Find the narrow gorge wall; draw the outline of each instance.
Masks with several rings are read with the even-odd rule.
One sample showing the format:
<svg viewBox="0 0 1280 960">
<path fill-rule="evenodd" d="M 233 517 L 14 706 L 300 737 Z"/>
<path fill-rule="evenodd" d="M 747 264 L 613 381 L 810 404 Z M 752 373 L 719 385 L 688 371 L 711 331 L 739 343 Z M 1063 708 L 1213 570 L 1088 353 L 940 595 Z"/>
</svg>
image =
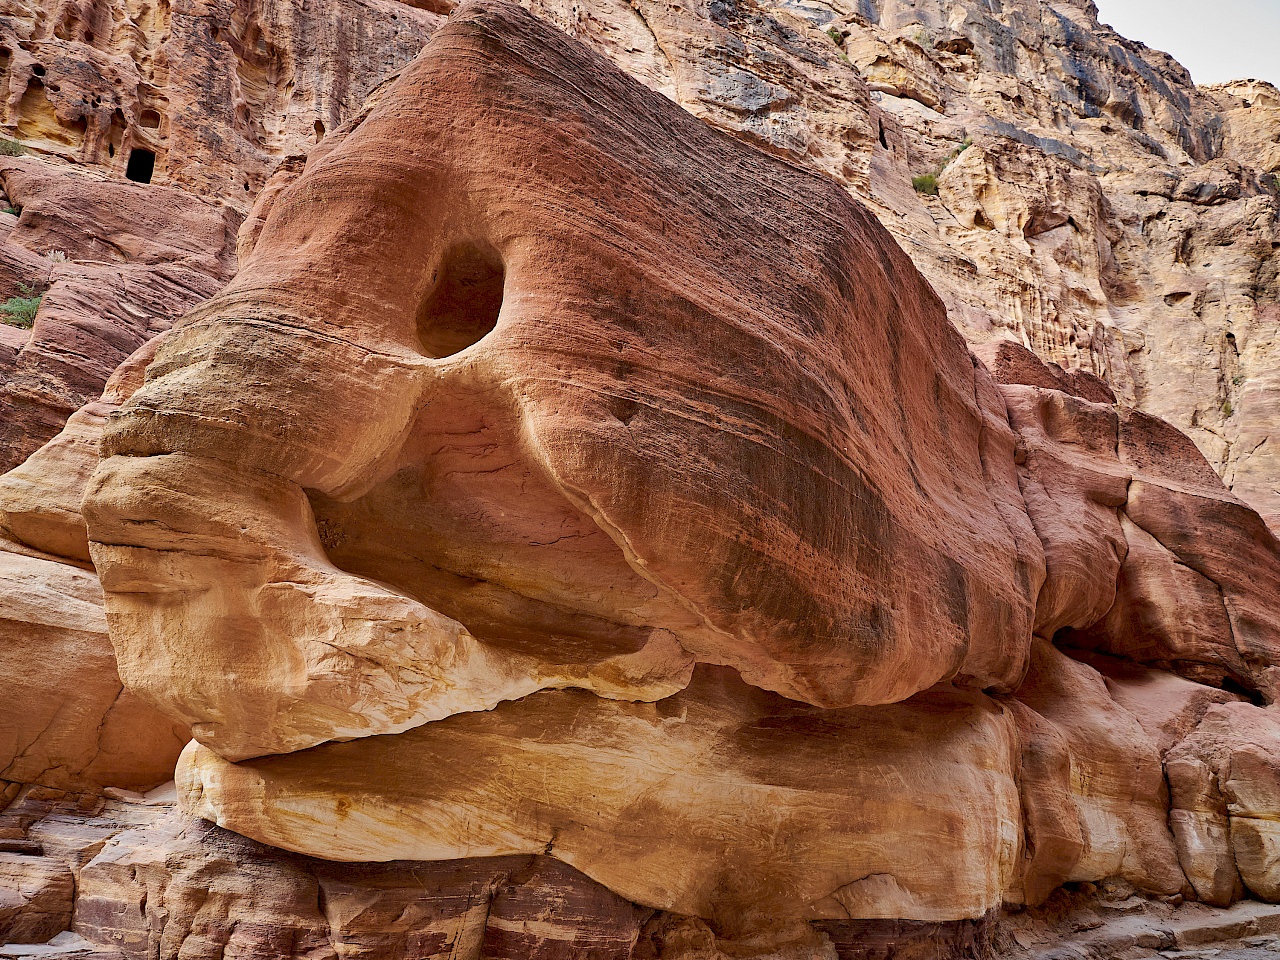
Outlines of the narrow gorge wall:
<svg viewBox="0 0 1280 960">
<path fill-rule="evenodd" d="M 1174 62 L 1097 28 L 1091 6 L 1025 4 L 1001 14 L 865 6 L 519 7 L 479 0 L 452 13 L 381 4 L 318 12 L 301 5 L 188 10 L 79 5 L 10 13 L 10 126 L 27 153 L 0 159 L 11 223 L 0 266 L 44 291 L 31 330 L 6 324 L 0 490 L 0 653 L 11 679 L 0 715 L 0 933 L 108 957 L 584 957 L 683 960 L 989 954 L 1010 916 L 1052 917 L 1094 885 L 1153 910 L 1279 900 L 1280 543 L 1265 522 L 1274 215 L 1273 88 L 1255 82 L 1197 91 Z M 82 106 L 130 69 L 147 73 L 114 151 Z M 129 182 L 133 150 L 155 152 L 151 183 Z M 1250 424 L 1265 436 L 1247 458 L 1230 430 Z M 48 120 L 32 86 L 70 95 Z M 937 195 L 911 183 L 932 170 Z"/>
</svg>

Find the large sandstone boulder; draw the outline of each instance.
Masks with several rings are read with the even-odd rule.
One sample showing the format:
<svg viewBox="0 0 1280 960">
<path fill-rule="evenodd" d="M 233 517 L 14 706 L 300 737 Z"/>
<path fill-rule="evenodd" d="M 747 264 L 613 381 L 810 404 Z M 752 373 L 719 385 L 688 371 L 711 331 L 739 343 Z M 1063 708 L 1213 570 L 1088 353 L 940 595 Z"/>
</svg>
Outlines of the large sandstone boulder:
<svg viewBox="0 0 1280 960">
<path fill-rule="evenodd" d="M 0 481 L 5 653 L 24 685 L 0 713 L 15 758 L 5 776 L 93 793 L 158 783 L 190 730 L 178 777 L 185 810 L 290 851 L 367 865 L 347 868 L 263 847 L 177 816 L 105 842 L 61 838 L 17 836 L 0 894 L 25 883 L 33 896 L 3 898 L 6 921 L 44 931 L 67 921 L 73 873 L 77 930 L 142 956 L 422 955 L 701 957 L 728 955 L 842 956 L 866 925 L 981 923 L 1005 903 L 1036 907 L 1065 882 L 1116 879 L 1152 896 L 1280 898 L 1271 712 L 1249 703 L 1276 700 L 1278 544 L 1181 433 L 1123 405 L 1097 376 L 1044 364 L 1009 341 L 989 346 L 975 365 L 929 288 L 886 234 L 837 187 L 712 132 L 523 12 L 485 1 L 462 8 L 416 61 L 301 162 L 281 163 L 239 236 L 240 278 L 133 359 L 57 438 Z M 1026 320 L 1037 350 L 1066 352 L 1072 315 L 1130 295 L 1115 214 L 1097 181 L 1044 139 L 993 144 L 990 130 L 943 173 L 940 200 L 989 263 L 1016 249 L 995 286 L 1055 275 Z M 966 98 L 951 72 L 982 79 L 963 36 L 930 46 L 908 37 L 848 42 L 888 96 L 932 110 Z M 98 251 L 103 232 L 76 233 L 96 195 L 43 182 L 40 165 L 18 160 L 4 175 L 28 197 L 13 236 L 58 238 L 75 260 Z M 708 117 L 773 150 L 861 183 L 838 159 L 874 139 L 889 153 L 905 134 L 883 113 L 822 158 L 777 139 L 776 115 L 730 116 L 742 73 L 707 82 Z M 1167 186 L 1171 202 L 1214 211 L 1262 189 L 1231 161 L 1209 161 L 1184 104 L 1165 118 L 1199 163 Z M 148 269 L 188 256 L 225 266 L 231 247 L 158 218 L 116 225 L 120 251 Z M 691 74 L 643 70 L 648 41 L 613 47 L 588 23 L 577 31 L 678 100 Z M 853 76 L 822 65 L 806 27 L 777 68 L 786 84 Z M 1168 102 L 1127 80 L 1108 90 L 1110 110 L 1131 120 Z M 297 141 L 299 110 L 275 103 L 287 120 L 266 154 Z M 697 19 L 671 10 L 654 18 L 654 37 Z M 902 164 L 879 154 L 870 181 L 885 186 Z M 839 87 L 787 107 L 815 117 Z M 79 502 L 105 430 L 104 455 L 81 518 Z M 91 560 L 108 588 L 104 621 Z"/>
<path fill-rule="evenodd" d="M 999 905 L 1015 867 L 1020 841 L 1018 788 L 1013 776 L 1019 739 L 1010 715 L 981 694 L 944 691 L 888 706 L 823 710 L 752 689 L 727 670 L 700 668 L 689 688 L 656 704 L 619 704 L 583 691 L 543 692 L 486 712 L 460 715 L 403 733 L 234 764 L 194 743 L 181 761 L 179 788 L 184 810 L 280 847 L 338 860 L 447 859 L 547 852 L 635 902 L 733 927 L 767 919 L 905 918 L 934 921 L 980 916 Z"/>
<path fill-rule="evenodd" d="M 962 347 L 928 287 L 879 227 L 838 189 L 713 133 L 517 9 L 487 1 L 463 7 L 394 84 L 298 170 L 283 169 L 242 236 L 243 271 L 158 346 L 146 379 L 110 422 L 84 506 L 92 559 L 103 578 L 120 672 L 132 690 L 193 731 L 179 783 L 186 811 L 283 848 L 336 860 L 459 859 L 550 853 L 632 901 L 733 927 L 862 917 L 943 921 L 979 917 L 1005 902 L 1039 904 L 1061 883 L 1119 876 L 1152 895 L 1190 894 L 1205 867 L 1170 830 L 1162 758 L 1229 694 L 1198 680 L 1274 698 L 1275 667 L 1265 578 L 1238 577 L 1223 560 L 1229 550 L 1276 563 L 1265 525 L 1224 490 L 1185 437 L 1120 407 L 1098 379 L 1046 366 L 1011 345 L 988 351 L 995 378 Z M 1218 586 L 1228 637 L 1179 634 L 1155 598 L 1182 565 Z M 1064 654 L 1051 639 L 1085 656 L 1127 656 L 1187 675 L 1173 707 L 1140 723 L 1141 690 Z M 1208 545 L 1194 531 L 1226 510 L 1242 516 Z"/>
<path fill-rule="evenodd" d="M 1001 411 L 931 291 L 876 222 L 832 184 L 720 136 L 526 14 L 480 4 L 457 14 L 364 121 L 276 199 L 256 246 L 236 280 L 161 345 L 145 386 L 123 407 L 104 438 L 105 461 L 85 500 L 95 565 L 103 576 L 121 672 L 133 689 L 190 726 L 204 744 L 232 760 L 406 728 L 550 687 L 579 686 L 610 698 L 657 700 L 685 686 L 694 661 L 734 666 L 750 684 L 825 708 L 899 701 L 944 680 L 1009 692 L 1021 681 L 1042 558 L 997 432 L 985 435 Z"/>
</svg>

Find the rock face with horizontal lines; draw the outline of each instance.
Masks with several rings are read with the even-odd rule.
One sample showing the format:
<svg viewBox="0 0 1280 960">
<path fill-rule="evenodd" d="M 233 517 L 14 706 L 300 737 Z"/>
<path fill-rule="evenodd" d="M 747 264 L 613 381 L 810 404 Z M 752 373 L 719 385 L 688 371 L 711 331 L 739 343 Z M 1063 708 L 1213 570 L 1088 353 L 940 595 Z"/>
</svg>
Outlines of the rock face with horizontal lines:
<svg viewBox="0 0 1280 960">
<path fill-rule="evenodd" d="M 388 0 L 343 0 L 320 11 L 281 0 L 253 3 L 152 0 L 79 0 L 7 5 L 0 20 L 0 77 L 5 127 L 29 149 L 130 178 L 162 182 L 206 198 L 221 199 L 243 214 L 282 158 L 304 152 L 342 123 L 386 74 L 412 59 L 441 18 L 429 10 Z"/>
<path fill-rule="evenodd" d="M 769 148 L 758 151 L 674 105 L 692 76 L 735 103 L 749 82 L 639 66 L 646 48 L 581 31 L 646 82 L 503 0 L 471 0 L 434 33 L 423 52 L 302 160 L 274 159 L 234 244 L 242 203 L 195 201 L 185 187 L 112 185 L 128 203 L 115 221 L 84 175 L 22 157 L 0 164 L 27 251 L 56 241 L 70 263 L 198 273 L 188 303 L 175 293 L 75 387 L 87 396 L 126 353 L 102 394 L 69 416 L 23 419 L 21 464 L 0 478 L 0 647 L 14 691 L 0 709 L 0 932 L 11 938 L 65 927 L 111 957 L 849 958 L 913 935 L 941 951 L 978 950 L 1005 909 L 1037 910 L 1066 884 L 1104 882 L 1158 901 L 1280 900 L 1275 704 L 1280 697 L 1280 541 L 1183 432 L 1134 406 L 1114 370 L 1063 369 L 1005 337 L 969 350 L 942 300 L 879 221 L 827 175 L 857 178 L 775 140 L 783 106 L 757 125 L 717 106 L 707 118 Z M 1050 261 L 1099 275 L 1100 304 L 1122 287 L 1107 191 L 1066 152 L 1043 164 L 1019 146 L 978 141 L 947 162 L 936 202 L 963 212 L 964 227 L 1031 243 L 1023 286 Z M 936 64 L 997 55 L 1001 45 L 878 38 L 865 11 L 832 35 L 874 90 L 939 112 L 962 95 Z M 844 147 L 872 158 L 867 185 L 898 175 L 874 159 L 904 135 L 867 96 L 865 122 Z M 1106 114 L 1128 122 L 1179 96 L 1146 80 L 1107 92 Z M 1177 202 L 1235 202 L 1226 167 L 1196 170 Z M 1160 128 L 1196 158 L 1211 154 L 1191 102 Z M 817 64 L 799 26 L 778 83 L 852 68 Z M 229 276 L 233 245 L 240 267 L 231 284 L 192 310 L 202 284 Z M 1242 144 L 1261 136 L 1251 114 L 1222 135 Z M 54 282 L 31 337 L 53 331 Z M 1076 232 L 1113 244 L 1077 248 Z"/>
<path fill-rule="evenodd" d="M 71 413 L 99 395 L 108 376 L 128 355 L 226 283 L 234 272 L 234 232 L 268 178 L 286 159 L 303 154 L 356 110 L 383 75 L 411 59 L 441 19 L 436 13 L 391 2 L 354 0 L 319 12 L 288 3 L 51 2 L 0 5 L 0 187 L 4 188 L 0 227 L 0 302 L 17 295 L 42 295 L 33 324 L 0 316 L 0 469 L 12 469 L 58 432 Z"/>
<path fill-rule="evenodd" d="M 977 393 L 975 365 L 930 290 L 876 223 L 829 182 L 736 145 L 528 17 L 495 10 L 455 19 L 356 129 L 278 196 L 238 279 L 160 345 L 148 379 L 109 428 L 86 506 L 94 561 L 107 589 L 120 665 L 131 686 L 198 729 L 204 742 L 237 759 L 298 749 L 332 739 L 394 732 L 552 687 L 580 687 L 606 698 L 655 701 L 683 689 L 696 662 L 732 665 L 749 683 L 822 708 L 897 702 L 944 680 L 1008 692 L 1022 676 L 1041 559 L 1007 455 L 1012 439 L 995 392 Z M 186 647 L 157 656 L 176 590 L 200 592 L 190 611 L 210 668 L 193 673 Z M 260 610 L 260 628 L 236 617 L 231 610 Z M 768 190 L 787 216 L 753 201 Z"/>
<path fill-rule="evenodd" d="M 4 157 L 0 163 L 0 178 L 12 215 L 0 214 L 0 299 L 26 292 L 41 297 L 33 321 L 23 328 L 6 315 L 0 323 L 0 469 L 13 469 L 56 434 L 74 411 L 98 397 L 111 373 L 136 349 L 167 328 L 179 316 L 212 294 L 233 274 L 236 217 L 223 204 L 206 201 L 176 189 L 114 181 L 92 171 L 50 164 L 28 157 Z"/>
<path fill-rule="evenodd" d="M 1255 513 L 1228 493 L 1187 438 L 1121 404 L 1100 379 L 1046 365 L 1013 343 L 970 355 L 932 293 L 881 226 L 826 181 L 717 134 L 517 8 L 483 1 L 460 10 L 407 71 L 301 169 L 283 170 L 242 232 L 237 280 L 134 362 L 148 377 L 120 379 L 83 506 L 91 559 L 102 580 L 119 673 L 133 694 L 195 735 L 177 768 L 183 810 L 275 847 L 331 861 L 485 864 L 488 858 L 550 856 L 646 913 L 614 953 L 640 956 L 642 923 L 667 914 L 703 920 L 728 950 L 833 949 L 846 922 L 975 922 L 1008 904 L 1039 905 L 1065 882 L 1119 878 L 1151 896 L 1270 897 L 1267 835 L 1224 846 L 1223 791 L 1237 786 L 1275 694 L 1277 542 Z M 83 542 L 67 495 L 15 487 L 10 524 L 19 542 L 73 558 Z M 84 478 L 99 421 L 84 412 L 39 456 L 80 466 L 47 471 Z M 1265 822 L 1266 776 L 1252 774 L 1259 798 L 1240 817 Z M 95 937 L 112 927 L 112 893 L 93 908 Z M 1215 771 L 1207 782 L 1169 775 L 1193 760 Z M 92 861 L 82 876 L 112 876 L 106 860 Z M 1214 719 L 1231 709 L 1249 735 Z M 693 927 L 670 942 L 702 942 Z"/>
</svg>

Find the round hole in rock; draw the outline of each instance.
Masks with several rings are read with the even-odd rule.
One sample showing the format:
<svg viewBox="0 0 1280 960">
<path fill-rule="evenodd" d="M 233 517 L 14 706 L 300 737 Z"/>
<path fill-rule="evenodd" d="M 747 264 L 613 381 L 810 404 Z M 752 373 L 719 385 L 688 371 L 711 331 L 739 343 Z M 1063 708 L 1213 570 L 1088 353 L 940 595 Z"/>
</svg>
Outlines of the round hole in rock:
<svg viewBox="0 0 1280 960">
<path fill-rule="evenodd" d="M 431 292 L 419 310 L 417 322 L 419 340 L 425 355 L 438 359 L 453 355 L 477 343 L 495 328 L 502 304 L 505 275 L 504 265 L 497 251 L 490 244 L 467 241 L 451 247 L 442 258 Z"/>
<path fill-rule="evenodd" d="M 314 131 L 317 144 L 322 140 L 325 135 L 325 126 L 321 120 L 317 119 L 314 123 Z"/>
<path fill-rule="evenodd" d="M 38 77 L 43 77 L 46 73 L 46 69 L 43 65 L 37 64 L 32 65 L 32 73 Z"/>
<path fill-rule="evenodd" d="M 144 128 L 154 129 L 159 127 L 161 119 L 160 115 L 157 111 L 150 109 L 145 109 L 140 113 L 139 120 L 139 125 Z"/>
</svg>

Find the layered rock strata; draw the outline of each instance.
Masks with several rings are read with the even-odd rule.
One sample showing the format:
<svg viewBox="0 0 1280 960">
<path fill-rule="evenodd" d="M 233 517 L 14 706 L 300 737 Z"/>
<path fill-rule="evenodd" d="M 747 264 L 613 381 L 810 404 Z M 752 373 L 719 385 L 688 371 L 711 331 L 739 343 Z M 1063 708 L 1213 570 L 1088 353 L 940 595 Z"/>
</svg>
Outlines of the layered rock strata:
<svg viewBox="0 0 1280 960">
<path fill-rule="evenodd" d="M 89 562 L 87 533 L 79 510 L 84 487 L 96 464 L 99 438 L 108 416 L 139 386 L 152 349 L 146 346 L 113 375 L 102 398 L 76 412 L 61 433 L 18 468 L 0 477 L 0 658 L 7 680 L 5 708 L 0 713 L 0 782 L 11 790 L 22 784 L 95 793 L 107 786 L 146 791 L 171 779 L 175 759 L 189 737 L 187 730 L 152 709 L 121 684 L 109 635 L 99 580 Z"/>
<path fill-rule="evenodd" d="M 899 701 L 944 680 L 1010 691 L 1023 673 L 1041 549 L 1023 512 L 995 393 L 976 394 L 974 364 L 927 286 L 876 223 L 830 182 L 736 145 L 530 17 L 480 10 L 454 20 L 360 125 L 279 195 L 238 278 L 160 345 L 147 382 L 111 423 L 85 509 L 123 673 L 131 687 L 189 723 L 205 743 L 236 759 L 406 728 L 550 687 L 578 686 L 608 698 L 656 701 L 685 687 L 695 662 L 733 665 L 750 683 L 823 708 Z M 187 628 L 200 632 L 205 669 L 194 672 L 182 637 L 157 645 L 175 592 L 193 597 Z M 754 201 L 766 192 L 787 198 L 784 217 Z"/>
<path fill-rule="evenodd" d="M 221 199 L 244 214 L 281 159 L 304 152 L 341 124 L 385 74 L 413 58 L 441 18 L 420 5 L 381 0 L 349 0 L 319 8 L 272 0 L 265 3 L 126 2 L 122 0 L 86 0 L 81 2 L 11 3 L 0 9 L 0 88 L 3 92 L 3 125 L 29 149 L 124 177 L 164 183 L 201 197 Z M 145 179 L 137 167 L 146 157 Z"/>
<path fill-rule="evenodd" d="M 756 146 L 825 173 L 864 200 L 907 250 L 947 303 L 953 322 L 975 343 L 1012 335 L 1046 359 L 1098 373 L 1128 402 L 1187 431 L 1232 490 L 1274 522 L 1278 508 L 1274 401 L 1277 222 L 1275 139 L 1280 128 L 1280 93 L 1260 80 L 1197 89 L 1174 59 L 1117 35 L 1081 0 L 1029 0 L 997 9 L 903 0 L 766 4 L 741 0 L 729 6 L 530 0 L 532 10 L 704 120 Z M 377 81 L 414 55 L 453 3 L 353 2 L 326 11 L 294 4 L 69 4 L 49 1 L 0 10 L 6 127 L 31 150 L 124 177 L 134 150 L 153 157 L 155 179 L 244 211 L 282 160 L 305 152 L 348 119 Z M 911 189 L 919 177 L 936 177 L 937 195 Z"/>
<path fill-rule="evenodd" d="M 73 412 L 98 397 L 111 373 L 133 352 L 223 285 L 234 272 L 234 238 L 238 219 L 225 207 L 174 189 L 117 182 L 90 171 L 54 165 L 28 157 L 5 157 L 0 164 L 0 179 L 11 214 L 0 214 L 0 301 L 25 291 L 40 298 L 31 325 L 23 329 L 5 315 L 0 323 L 0 467 L 11 470 L 57 433 Z"/>
<path fill-rule="evenodd" d="M 936 924 L 962 946 L 1001 909 L 1040 905 L 1062 885 L 1115 878 L 1154 898 L 1279 898 L 1274 764 L 1280 543 L 1181 432 L 1121 402 L 1102 378 L 1048 364 L 1007 339 L 969 355 L 936 296 L 881 226 L 832 182 L 717 133 L 519 9 L 487 0 L 460 9 L 415 62 L 300 165 L 282 165 L 239 235 L 244 268 L 224 291 L 139 351 L 57 437 L 0 481 L 7 652 L 21 668 L 56 657 L 5 709 L 14 851 L 2 866 L 22 895 L 0 903 L 0 920 L 29 938 L 61 926 L 132 956 L 334 956 L 402 950 L 426 956 L 847 956 L 867 922 Z M 178 815 L 105 838 L 101 811 L 80 842 L 61 840 L 23 812 L 54 788 L 88 795 L 145 790 L 166 778 L 188 733 L 177 784 L 184 811 L 295 854 L 275 853 Z M 266 908 L 245 898 L 256 882 L 280 894 Z M 105 586 L 108 644 L 94 577 Z M 398 863 L 346 869 L 323 861 Z"/>
<path fill-rule="evenodd" d="M 481 3 L 460 12 L 368 113 L 269 195 L 246 234 L 238 280 L 159 344 L 147 378 L 111 421 L 86 504 L 92 556 L 103 577 L 121 673 L 133 689 L 196 733 L 179 769 L 186 809 L 279 847 L 349 861 L 551 855 L 640 906 L 704 918 L 730 942 L 794 938 L 805 922 L 881 918 L 936 922 L 981 917 L 1004 904 L 1038 904 L 1062 883 L 1120 877 L 1151 894 L 1224 898 L 1199 881 L 1227 856 L 1258 894 L 1261 847 L 1210 847 L 1192 829 L 1170 828 L 1164 766 L 1221 707 L 1256 713 L 1275 693 L 1270 578 L 1280 549 L 1258 517 L 1225 490 L 1188 440 L 1163 424 L 1119 406 L 1101 381 L 1048 366 L 1009 343 L 974 361 L 951 331 L 942 308 L 878 225 L 821 180 L 733 145 L 513 8 Z M 1218 593 L 1181 591 L 1207 628 L 1189 637 L 1156 599 L 1194 572 Z M 351 271 L 385 239 L 400 252 L 351 286 Z M 790 217 L 776 219 L 753 198 L 767 191 L 791 196 Z M 360 414 L 343 429 L 327 418 L 337 395 Z M 453 136 L 471 103 L 483 135 Z M 632 186 L 661 183 L 651 217 Z M 336 230 L 309 213 L 318 203 L 345 214 Z M 635 198 L 626 219 L 607 217 L 621 191 Z M 572 131 L 543 139 L 530 166 L 534 129 Z M 791 250 L 795 276 L 778 272 L 782 246 Z M 1177 797 L 1174 809 L 1198 814 L 1206 803 Z M 429 138 L 435 149 L 425 164 L 410 145 Z M 683 203 L 715 184 L 716 204 Z M 1140 708 L 1155 683 L 1163 710 Z M 1226 557 L 1254 556 L 1249 577 Z"/>
</svg>

